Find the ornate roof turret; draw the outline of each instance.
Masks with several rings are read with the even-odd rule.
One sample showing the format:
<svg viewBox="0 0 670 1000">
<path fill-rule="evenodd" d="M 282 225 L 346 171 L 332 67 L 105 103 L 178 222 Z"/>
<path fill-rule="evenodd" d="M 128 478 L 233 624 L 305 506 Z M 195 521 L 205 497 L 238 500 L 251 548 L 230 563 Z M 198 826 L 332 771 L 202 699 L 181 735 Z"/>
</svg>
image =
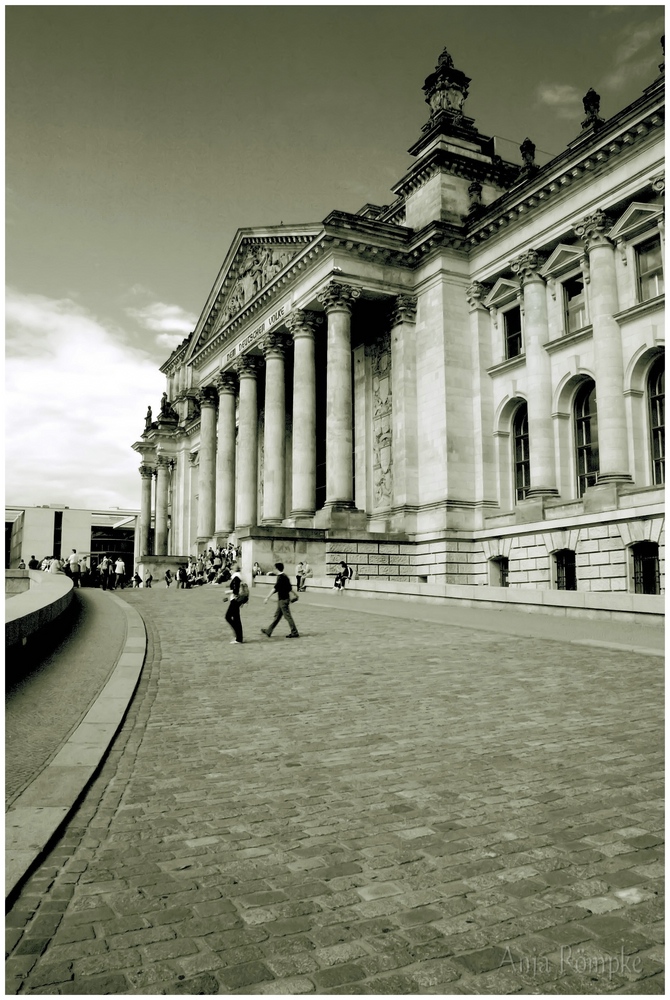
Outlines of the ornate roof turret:
<svg viewBox="0 0 670 1000">
<path fill-rule="evenodd" d="M 445 47 L 441 54 L 434 72 L 427 77 L 423 86 L 423 90 L 426 95 L 426 101 L 431 109 L 431 125 L 438 116 L 444 113 L 448 114 L 454 122 L 460 122 L 463 117 L 462 107 L 468 95 L 468 86 L 471 80 L 463 72 L 455 68 L 452 57 Z"/>
</svg>

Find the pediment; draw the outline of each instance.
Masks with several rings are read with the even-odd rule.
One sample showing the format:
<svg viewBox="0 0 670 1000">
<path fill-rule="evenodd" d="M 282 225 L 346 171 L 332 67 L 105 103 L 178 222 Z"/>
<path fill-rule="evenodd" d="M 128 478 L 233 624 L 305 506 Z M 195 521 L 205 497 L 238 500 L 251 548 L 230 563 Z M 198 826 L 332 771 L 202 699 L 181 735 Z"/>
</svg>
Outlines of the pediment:
<svg viewBox="0 0 670 1000">
<path fill-rule="evenodd" d="M 581 245 L 559 244 L 550 256 L 541 270 L 540 275 L 545 276 L 558 274 L 575 266 L 579 266 L 585 254 L 585 248 Z"/>
<path fill-rule="evenodd" d="M 320 227 L 277 227 L 239 230 L 229 250 L 193 335 L 188 354 L 189 358 L 224 328 L 250 305 L 258 295 L 282 275 L 295 259 L 322 231 Z"/>
<path fill-rule="evenodd" d="M 520 289 L 520 283 L 514 279 L 500 278 L 496 282 L 488 296 L 484 301 L 484 305 L 488 308 L 496 308 L 508 302 L 517 296 Z"/>
<path fill-rule="evenodd" d="M 610 231 L 609 235 L 610 239 L 624 238 L 637 232 L 646 226 L 653 225 L 663 210 L 663 205 L 654 203 L 634 203 L 629 206 Z"/>
</svg>

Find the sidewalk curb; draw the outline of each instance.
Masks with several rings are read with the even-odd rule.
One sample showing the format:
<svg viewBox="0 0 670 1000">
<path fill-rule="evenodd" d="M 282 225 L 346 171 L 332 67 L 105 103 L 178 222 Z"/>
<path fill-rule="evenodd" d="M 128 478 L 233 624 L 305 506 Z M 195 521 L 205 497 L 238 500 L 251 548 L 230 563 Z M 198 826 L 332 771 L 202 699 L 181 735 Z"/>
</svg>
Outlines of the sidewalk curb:
<svg viewBox="0 0 670 1000">
<path fill-rule="evenodd" d="M 76 729 L 51 761 L 12 804 L 5 817 L 5 885 L 6 907 L 11 906 L 22 884 L 40 862 L 97 773 L 125 717 L 140 678 L 146 655 L 147 645 L 146 629 L 141 615 L 116 595 L 110 593 L 110 598 L 120 606 L 126 616 L 126 640 L 120 656 L 106 684 Z"/>
</svg>

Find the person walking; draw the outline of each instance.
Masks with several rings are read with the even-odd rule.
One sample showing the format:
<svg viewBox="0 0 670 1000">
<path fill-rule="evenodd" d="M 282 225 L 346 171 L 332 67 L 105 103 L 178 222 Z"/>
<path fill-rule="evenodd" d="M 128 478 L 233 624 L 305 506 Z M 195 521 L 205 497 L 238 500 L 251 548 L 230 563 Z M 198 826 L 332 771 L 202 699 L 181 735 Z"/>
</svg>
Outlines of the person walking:
<svg viewBox="0 0 670 1000">
<path fill-rule="evenodd" d="M 274 619 L 268 628 L 260 630 L 269 638 L 283 615 L 291 631 L 287 638 L 298 638 L 299 634 L 292 617 L 290 609 L 290 594 L 292 590 L 292 585 L 290 579 L 284 572 L 284 563 L 278 562 L 274 564 L 278 574 L 273 590 L 268 594 L 264 602 L 265 604 L 275 592 L 277 596 L 277 608 Z"/>
<path fill-rule="evenodd" d="M 169 590 L 169 588 L 172 582 L 172 575 L 170 569 L 168 568 L 165 572 L 165 580 L 166 586 Z"/>
<path fill-rule="evenodd" d="M 110 562 L 107 555 L 105 554 L 99 564 L 98 569 L 103 591 L 107 591 L 108 581 L 108 573 Z"/>
<path fill-rule="evenodd" d="M 75 548 L 73 548 L 69 557 L 67 557 L 66 563 L 69 564 L 70 574 L 73 581 L 73 586 L 76 588 L 80 588 L 80 562 Z"/>
<path fill-rule="evenodd" d="M 114 570 L 115 576 L 115 589 L 119 588 L 124 589 L 125 583 L 124 583 L 126 572 L 126 568 L 123 559 L 119 556 L 116 561 Z"/>
<path fill-rule="evenodd" d="M 228 596 L 223 599 L 228 602 L 228 607 L 226 612 L 225 619 L 234 631 L 235 637 L 230 644 L 243 644 L 243 631 L 240 613 L 242 605 L 247 603 L 249 597 L 247 584 L 242 579 L 239 569 L 239 567 L 235 566 L 229 582 L 230 591 Z"/>
</svg>

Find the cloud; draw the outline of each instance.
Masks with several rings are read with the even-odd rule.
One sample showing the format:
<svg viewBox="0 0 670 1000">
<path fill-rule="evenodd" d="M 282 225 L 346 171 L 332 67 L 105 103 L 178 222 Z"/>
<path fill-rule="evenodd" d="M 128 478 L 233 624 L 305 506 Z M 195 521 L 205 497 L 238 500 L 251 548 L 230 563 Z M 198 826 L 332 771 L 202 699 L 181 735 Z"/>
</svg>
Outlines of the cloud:
<svg viewBox="0 0 670 1000">
<path fill-rule="evenodd" d="M 662 19 L 655 18 L 654 20 L 639 24 L 634 30 L 627 30 L 622 33 L 622 39 L 612 61 L 616 68 L 604 78 L 601 85 L 604 89 L 616 91 L 637 79 L 648 77 L 663 57 L 659 42 L 663 29 Z"/>
<path fill-rule="evenodd" d="M 180 339 L 192 331 L 198 318 L 178 306 L 156 301 L 141 308 L 128 307 L 125 312 L 146 329 L 164 334 L 181 334 Z"/>
<path fill-rule="evenodd" d="M 10 288 L 6 295 L 6 494 L 8 502 L 25 504 L 62 503 L 71 507 L 96 508 L 111 506 L 139 508 L 140 481 L 138 471 L 140 457 L 130 446 L 141 435 L 147 404 L 156 406 L 164 388 L 164 379 L 146 351 L 130 346 L 126 332 L 104 322 L 72 299 L 53 299 L 37 294 L 26 294 Z"/>
<path fill-rule="evenodd" d="M 582 96 L 575 86 L 566 84 L 540 84 L 537 89 L 537 97 L 538 103 L 545 105 L 555 111 L 559 118 L 567 120 L 574 120 L 580 117 L 583 113 Z"/>
</svg>

